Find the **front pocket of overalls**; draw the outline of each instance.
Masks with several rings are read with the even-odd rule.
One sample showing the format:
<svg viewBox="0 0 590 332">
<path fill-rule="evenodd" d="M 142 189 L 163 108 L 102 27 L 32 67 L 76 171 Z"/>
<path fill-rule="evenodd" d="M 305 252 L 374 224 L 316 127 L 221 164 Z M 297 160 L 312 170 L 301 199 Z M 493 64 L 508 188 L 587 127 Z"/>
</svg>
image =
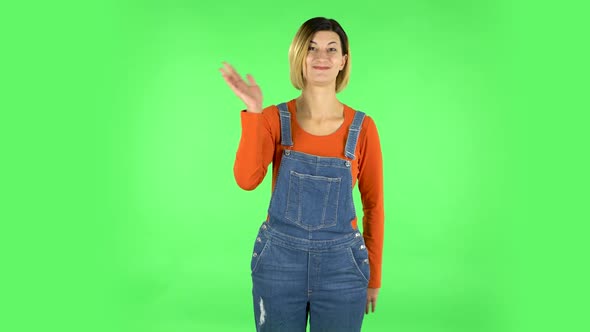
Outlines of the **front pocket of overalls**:
<svg viewBox="0 0 590 332">
<path fill-rule="evenodd" d="M 363 242 L 359 244 L 349 248 L 349 257 L 354 267 L 358 272 L 359 276 L 360 275 L 367 283 L 370 277 L 370 269 L 369 265 L 368 252 Z"/>
<path fill-rule="evenodd" d="M 285 214 L 285 218 L 307 230 L 315 230 L 336 225 L 340 190 L 342 178 L 336 178 L 321 176 L 317 176 L 298 173 L 294 171 L 290 171 L 288 196 Z"/>
</svg>

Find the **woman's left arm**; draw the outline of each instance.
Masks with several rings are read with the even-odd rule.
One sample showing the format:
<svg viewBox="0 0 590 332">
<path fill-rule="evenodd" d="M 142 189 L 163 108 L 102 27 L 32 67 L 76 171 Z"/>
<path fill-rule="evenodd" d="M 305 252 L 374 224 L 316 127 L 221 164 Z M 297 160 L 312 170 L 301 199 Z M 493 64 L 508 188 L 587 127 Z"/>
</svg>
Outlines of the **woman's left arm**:
<svg viewBox="0 0 590 332">
<path fill-rule="evenodd" d="M 369 287 L 367 295 L 367 306 L 366 311 L 368 314 L 370 304 L 374 312 L 381 281 L 382 255 L 384 234 L 384 210 L 383 177 L 383 168 L 381 146 L 379 137 L 375 123 L 371 117 L 366 115 L 361 132 L 359 151 L 359 171 L 358 182 L 363 208 L 363 235 L 369 255 L 370 273 Z"/>
</svg>

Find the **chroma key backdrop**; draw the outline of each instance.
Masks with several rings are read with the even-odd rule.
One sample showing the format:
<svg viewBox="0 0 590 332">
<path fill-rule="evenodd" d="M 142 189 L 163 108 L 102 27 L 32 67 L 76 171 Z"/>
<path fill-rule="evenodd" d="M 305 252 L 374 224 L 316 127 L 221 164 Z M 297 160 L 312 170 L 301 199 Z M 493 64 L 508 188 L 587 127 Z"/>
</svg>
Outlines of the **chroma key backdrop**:
<svg viewBox="0 0 590 332">
<path fill-rule="evenodd" d="M 588 328 L 587 214 L 579 208 L 588 204 L 587 103 L 581 101 L 588 91 L 586 14 L 582 2 L 427 0 L 401 1 L 199 1 L 170 0 L 11 4 L 3 12 L 6 37 L 2 76 L 8 84 L 3 89 L 3 157 L 5 198 L 1 249 L 3 256 L 0 331 L 134 332 L 255 331 L 250 261 L 258 227 L 265 220 L 271 192 L 271 171 L 255 191 L 240 190 L 232 173 L 241 132 L 240 113 L 245 107 L 223 81 L 219 69 L 226 60 L 243 75 L 252 74 L 262 89 L 264 107 L 299 97 L 289 80 L 288 48 L 299 26 L 312 16 L 335 18 L 349 35 L 352 67 L 349 86 L 336 96 L 344 103 L 374 118 L 382 144 L 385 196 L 385 233 L 382 280 L 376 311 L 364 317 L 363 332 L 415 332 L 582 331 Z M 362 205 L 357 187 L 353 189 L 357 213 L 362 217 Z"/>
</svg>

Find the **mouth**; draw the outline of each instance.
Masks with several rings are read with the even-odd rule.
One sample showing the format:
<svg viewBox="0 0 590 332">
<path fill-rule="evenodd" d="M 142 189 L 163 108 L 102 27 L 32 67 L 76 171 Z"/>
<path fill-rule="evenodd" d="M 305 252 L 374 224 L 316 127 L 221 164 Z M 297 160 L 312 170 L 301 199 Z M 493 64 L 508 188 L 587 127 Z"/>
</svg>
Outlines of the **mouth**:
<svg viewBox="0 0 590 332">
<path fill-rule="evenodd" d="M 312 66 L 313 69 L 320 70 L 327 70 L 331 67 L 323 66 Z"/>
</svg>

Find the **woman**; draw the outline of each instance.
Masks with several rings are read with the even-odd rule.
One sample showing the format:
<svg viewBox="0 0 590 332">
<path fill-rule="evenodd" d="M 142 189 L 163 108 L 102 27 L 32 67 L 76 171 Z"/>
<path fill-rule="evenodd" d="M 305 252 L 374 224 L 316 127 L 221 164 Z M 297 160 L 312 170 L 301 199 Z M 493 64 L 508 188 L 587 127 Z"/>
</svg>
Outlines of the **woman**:
<svg viewBox="0 0 590 332">
<path fill-rule="evenodd" d="M 336 20 L 317 17 L 306 21 L 297 32 L 289 51 L 292 84 L 301 91 L 300 97 L 275 106 L 262 107 L 262 93 L 252 75 L 247 75 L 248 83 L 226 62 L 221 70 L 223 78 L 238 97 L 245 103 L 246 109 L 241 112 L 242 134 L 235 161 L 234 174 L 238 185 L 245 190 L 254 190 L 262 181 L 272 160 L 273 164 L 272 194 L 267 218 L 260 228 L 256 239 L 251 263 L 254 309 L 257 331 L 305 331 L 308 317 L 311 331 L 360 331 L 364 313 L 374 312 L 381 281 L 381 261 L 384 216 L 381 148 L 375 123 L 370 117 L 340 102 L 335 95 L 348 84 L 350 69 L 350 53 L 347 36 Z M 358 230 L 352 190 L 358 180 L 363 206 L 363 235 Z"/>
</svg>

